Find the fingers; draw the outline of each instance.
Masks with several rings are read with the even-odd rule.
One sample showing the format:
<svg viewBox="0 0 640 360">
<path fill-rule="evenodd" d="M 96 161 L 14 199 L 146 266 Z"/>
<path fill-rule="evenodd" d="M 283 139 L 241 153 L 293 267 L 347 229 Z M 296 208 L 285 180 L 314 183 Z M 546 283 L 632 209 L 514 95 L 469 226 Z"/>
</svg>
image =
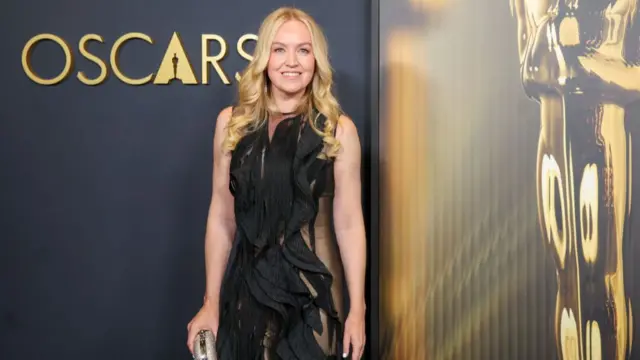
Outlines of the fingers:
<svg viewBox="0 0 640 360">
<path fill-rule="evenodd" d="M 193 326 L 193 324 L 189 324 L 188 326 L 189 330 L 188 329 L 187 344 L 188 348 L 192 355 L 194 354 L 194 348 L 193 348 L 196 336 L 201 329 L 201 326 Z"/>
<path fill-rule="evenodd" d="M 364 341 L 360 341 L 352 340 L 353 351 L 352 354 L 353 354 L 352 359 L 357 360 L 361 359 L 364 351 Z"/>
<path fill-rule="evenodd" d="M 363 339 L 360 344 L 360 348 L 359 355 L 357 358 L 358 359 L 362 359 L 364 354 L 364 346 L 366 341 L 363 337 Z"/>
<path fill-rule="evenodd" d="M 193 346 L 191 341 L 189 341 L 190 337 L 191 336 L 188 336 L 187 345 L 189 351 L 192 355 L 193 357 L 194 353 Z"/>
<path fill-rule="evenodd" d="M 350 348 L 351 343 L 350 342 L 351 338 L 349 333 L 345 331 L 345 334 L 343 340 L 343 352 L 342 356 L 343 358 L 347 358 L 348 354 L 349 354 Z"/>
<path fill-rule="evenodd" d="M 351 349 L 351 359 L 356 360 L 362 359 L 364 353 L 365 337 L 364 332 L 360 335 L 353 335 L 347 331 L 344 338 L 343 343 L 343 358 L 347 358 Z"/>
<path fill-rule="evenodd" d="M 195 339 L 195 332 L 191 330 L 191 325 L 190 323 L 187 339 L 187 346 L 192 355 L 193 355 L 194 351 L 193 347 L 193 343 Z"/>
</svg>

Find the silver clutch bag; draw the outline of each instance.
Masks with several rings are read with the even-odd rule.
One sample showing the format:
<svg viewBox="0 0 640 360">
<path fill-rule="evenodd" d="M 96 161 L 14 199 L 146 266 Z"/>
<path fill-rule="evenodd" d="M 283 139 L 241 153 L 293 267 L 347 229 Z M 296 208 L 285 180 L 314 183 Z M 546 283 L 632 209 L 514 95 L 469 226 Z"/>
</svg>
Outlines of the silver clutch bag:
<svg viewBox="0 0 640 360">
<path fill-rule="evenodd" d="M 194 341 L 194 360 L 217 360 L 217 356 L 215 346 L 215 338 L 212 332 L 208 330 L 203 330 L 199 332 Z"/>
</svg>

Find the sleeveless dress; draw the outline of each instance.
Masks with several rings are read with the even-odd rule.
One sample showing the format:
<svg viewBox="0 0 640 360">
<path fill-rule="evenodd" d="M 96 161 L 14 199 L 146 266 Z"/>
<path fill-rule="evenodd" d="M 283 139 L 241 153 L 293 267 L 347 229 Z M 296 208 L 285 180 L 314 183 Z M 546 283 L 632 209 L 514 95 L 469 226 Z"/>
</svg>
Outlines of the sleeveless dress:
<svg viewBox="0 0 640 360">
<path fill-rule="evenodd" d="M 322 139 L 309 125 L 306 119 L 300 115 L 285 119 L 278 124 L 270 141 L 267 126 L 244 137 L 233 152 L 230 167 L 230 190 L 234 197 L 236 224 L 236 232 L 220 294 L 220 319 L 216 345 L 219 360 L 313 360 L 338 359 L 342 349 L 343 304 L 342 291 L 343 282 L 342 265 L 332 226 L 333 162 L 316 157 L 323 149 Z M 320 116 L 316 122 L 321 130 L 326 117 Z"/>
</svg>

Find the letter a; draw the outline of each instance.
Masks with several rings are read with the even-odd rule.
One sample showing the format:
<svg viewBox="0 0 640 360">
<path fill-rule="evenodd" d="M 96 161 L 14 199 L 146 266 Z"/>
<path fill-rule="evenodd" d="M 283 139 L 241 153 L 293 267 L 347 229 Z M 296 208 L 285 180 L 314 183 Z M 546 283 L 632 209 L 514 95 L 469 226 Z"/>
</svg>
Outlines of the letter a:
<svg viewBox="0 0 640 360">
<path fill-rule="evenodd" d="M 154 80 L 154 84 L 168 84 L 176 81 L 180 81 L 184 84 L 192 85 L 193 84 L 198 84 L 194 71 L 177 32 L 174 32 L 171 39 Z"/>
</svg>

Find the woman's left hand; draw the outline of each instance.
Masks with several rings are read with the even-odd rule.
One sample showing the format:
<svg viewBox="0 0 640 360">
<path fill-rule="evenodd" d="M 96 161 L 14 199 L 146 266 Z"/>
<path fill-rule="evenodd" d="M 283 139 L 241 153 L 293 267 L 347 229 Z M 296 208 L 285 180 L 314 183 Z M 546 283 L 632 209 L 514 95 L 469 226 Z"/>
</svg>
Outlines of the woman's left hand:
<svg viewBox="0 0 640 360">
<path fill-rule="evenodd" d="M 365 332 L 365 311 L 350 311 L 345 323 L 343 345 L 343 358 L 347 358 L 351 349 L 351 359 L 360 360 L 363 355 L 366 337 Z"/>
</svg>

